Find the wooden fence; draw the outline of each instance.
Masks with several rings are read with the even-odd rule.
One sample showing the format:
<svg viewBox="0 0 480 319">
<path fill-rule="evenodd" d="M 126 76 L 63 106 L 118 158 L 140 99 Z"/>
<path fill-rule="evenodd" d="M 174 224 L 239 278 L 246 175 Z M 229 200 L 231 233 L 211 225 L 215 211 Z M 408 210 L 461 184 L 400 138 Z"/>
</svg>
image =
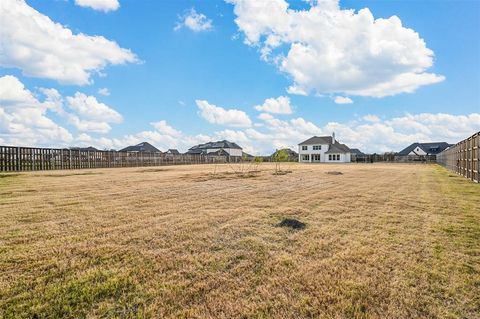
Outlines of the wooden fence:
<svg viewBox="0 0 480 319">
<path fill-rule="evenodd" d="M 437 162 L 449 169 L 475 182 L 480 183 L 480 132 L 477 133 L 449 148 L 437 155 Z"/>
<path fill-rule="evenodd" d="M 0 172 L 36 171 L 41 170 L 73 169 L 123 167 L 152 166 L 190 164 L 198 164 L 219 163 L 234 162 L 238 159 L 225 156 L 193 155 L 174 155 L 161 153 L 139 152 L 95 151 L 90 151 L 74 149 L 28 148 L 30 147 L 24 147 L 0 146 Z"/>
</svg>

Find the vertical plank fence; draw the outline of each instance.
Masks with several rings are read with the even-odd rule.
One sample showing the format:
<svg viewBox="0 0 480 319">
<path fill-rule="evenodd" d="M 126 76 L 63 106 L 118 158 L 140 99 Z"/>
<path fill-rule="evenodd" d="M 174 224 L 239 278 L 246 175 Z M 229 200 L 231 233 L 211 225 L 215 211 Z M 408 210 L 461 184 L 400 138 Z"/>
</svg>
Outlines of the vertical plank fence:
<svg viewBox="0 0 480 319">
<path fill-rule="evenodd" d="M 236 162 L 238 159 L 226 156 L 194 155 L 185 154 L 177 155 L 160 153 L 140 152 L 95 151 L 71 149 L 36 148 L 26 147 L 0 146 L 0 172 L 9 172 L 51 170 L 70 169 L 104 168 L 125 167 L 155 166 L 170 165 L 205 164 Z"/>
<path fill-rule="evenodd" d="M 480 181 L 480 132 L 477 133 L 449 148 L 437 155 L 437 162 L 448 169 L 473 181 L 479 183 Z"/>
</svg>

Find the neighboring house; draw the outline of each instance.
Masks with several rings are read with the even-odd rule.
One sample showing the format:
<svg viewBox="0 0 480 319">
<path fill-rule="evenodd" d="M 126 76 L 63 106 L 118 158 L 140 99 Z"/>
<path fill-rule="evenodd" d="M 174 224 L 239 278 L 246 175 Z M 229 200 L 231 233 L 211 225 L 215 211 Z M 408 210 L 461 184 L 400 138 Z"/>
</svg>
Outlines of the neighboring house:
<svg viewBox="0 0 480 319">
<path fill-rule="evenodd" d="M 351 154 L 351 160 L 354 162 L 359 160 L 360 159 L 365 159 L 366 155 L 366 154 L 361 151 L 360 150 L 356 148 L 352 148 L 351 150 L 350 148 Z"/>
<path fill-rule="evenodd" d="M 185 154 L 192 154 L 213 155 L 226 155 L 234 157 L 242 157 L 243 153 L 241 147 L 235 143 L 226 140 L 222 140 L 224 141 L 210 142 L 206 143 L 197 145 L 190 148 Z"/>
<path fill-rule="evenodd" d="M 276 153 L 281 150 L 285 150 L 287 152 L 288 156 L 288 157 L 287 161 L 291 162 L 295 162 L 298 161 L 298 153 L 288 148 L 284 148 L 286 149 L 282 149 L 278 150 L 275 152 L 270 156 L 271 160 L 272 160 Z"/>
<path fill-rule="evenodd" d="M 164 153 L 167 155 L 181 155 L 181 153 L 176 149 L 169 149 Z"/>
<path fill-rule="evenodd" d="M 452 145 L 445 142 L 436 142 L 434 143 L 414 143 L 404 149 L 398 153 L 397 152 L 397 157 L 405 157 L 409 156 L 418 157 L 431 156 L 435 156 Z"/>
<path fill-rule="evenodd" d="M 244 152 L 242 152 L 242 159 L 249 160 L 254 160 L 255 156 L 252 155 Z"/>
<path fill-rule="evenodd" d="M 92 152 L 96 151 L 100 151 L 94 147 L 90 146 L 88 147 L 71 147 L 70 150 L 88 151 Z"/>
<path fill-rule="evenodd" d="M 327 162 L 336 163 L 347 163 L 351 162 L 351 151 L 347 145 L 342 144 L 335 140 L 335 135 L 333 132 L 332 136 L 315 136 L 299 144 L 299 163 L 323 163 Z"/>
<path fill-rule="evenodd" d="M 161 151 L 149 143 L 147 142 L 143 142 L 136 145 L 126 147 L 126 148 L 120 150 L 120 152 L 144 152 L 157 153 L 161 153 Z"/>
</svg>

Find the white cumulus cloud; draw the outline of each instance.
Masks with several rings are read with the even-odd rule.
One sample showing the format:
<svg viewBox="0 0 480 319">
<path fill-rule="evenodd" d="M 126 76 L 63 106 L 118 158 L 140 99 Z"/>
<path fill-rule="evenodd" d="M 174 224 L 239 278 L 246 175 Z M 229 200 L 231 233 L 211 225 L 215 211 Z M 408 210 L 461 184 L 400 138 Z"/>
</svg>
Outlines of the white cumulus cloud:
<svg viewBox="0 0 480 319">
<path fill-rule="evenodd" d="M 337 96 L 334 98 L 334 102 L 337 104 L 351 104 L 353 103 L 352 99 L 348 98 L 350 97 Z"/>
<path fill-rule="evenodd" d="M 14 76 L 7 75 L 0 78 L 0 138 L 5 143 L 13 145 L 31 146 L 32 145 L 64 145 L 73 140 L 72 134 L 65 128 L 55 123 L 48 115 L 49 111 L 56 109 L 56 103 L 53 99 L 39 100 Z M 51 92 L 53 97 L 54 92 Z"/>
<path fill-rule="evenodd" d="M 369 114 L 362 117 L 362 119 L 366 121 L 375 123 L 376 122 L 380 122 L 380 118 L 378 116 Z"/>
<path fill-rule="evenodd" d="M 309 10 L 295 10 L 289 8 L 289 3 L 284 0 L 258 1 L 245 0 L 225 0 L 234 5 L 235 21 L 240 31 L 244 33 L 246 43 L 259 48 L 262 58 L 274 64 L 294 81 L 287 91 L 292 94 L 338 94 L 379 97 L 412 92 L 422 86 L 444 81 L 444 76 L 426 72 L 433 64 L 434 53 L 426 45 L 425 41 L 413 29 L 403 26 L 399 17 L 395 16 L 386 19 L 380 18 L 375 19 L 371 11 L 367 7 L 358 11 L 340 8 L 338 0 L 326 0 L 312 1 Z"/>
<path fill-rule="evenodd" d="M 120 6 L 120 5 L 118 0 L 75 0 L 75 4 L 82 7 L 89 7 L 95 10 L 107 12 L 109 11 L 113 11 L 117 10 Z"/>
<path fill-rule="evenodd" d="M 270 98 L 266 99 L 262 105 L 258 105 L 254 107 L 257 111 L 266 112 L 277 114 L 289 114 L 293 113 L 292 107 L 291 106 L 289 97 L 283 96 L 281 96 L 277 98 Z"/>
<path fill-rule="evenodd" d="M 84 93 L 76 92 L 74 96 L 68 97 L 66 98 L 69 108 L 73 110 L 78 114 L 85 118 L 92 120 L 113 123 L 121 123 L 123 119 L 121 115 L 116 111 L 110 107 L 103 103 L 97 101 L 97 99 L 93 96 L 88 96 Z"/>
<path fill-rule="evenodd" d="M 105 96 L 109 96 L 110 94 L 110 92 L 108 88 L 100 88 L 98 91 L 99 94 Z"/>
<path fill-rule="evenodd" d="M 239 127 L 250 127 L 252 123 L 250 119 L 247 114 L 243 111 L 235 109 L 225 109 L 212 104 L 205 100 L 196 100 L 196 103 L 199 109 L 199 114 L 206 120 L 210 123 L 214 124 L 218 124 L 226 126 Z"/>
<path fill-rule="evenodd" d="M 23 0 L 2 0 L 0 4 L 0 67 L 21 69 L 23 74 L 27 76 L 52 79 L 64 84 L 86 85 L 92 83 L 91 74 L 98 73 L 108 65 L 117 65 L 127 63 L 138 63 L 139 61 L 134 53 L 127 49 L 121 48 L 116 42 L 109 40 L 102 36 L 91 36 L 81 33 L 75 34 L 68 28 L 51 20 L 48 16 L 42 14 L 31 7 Z"/>
<path fill-rule="evenodd" d="M 198 13 L 196 11 L 193 7 L 189 12 L 179 18 L 179 20 L 173 29 L 176 31 L 184 27 L 189 29 L 195 32 L 202 32 L 211 30 L 213 27 L 211 19 L 207 18 L 204 14 Z"/>
</svg>

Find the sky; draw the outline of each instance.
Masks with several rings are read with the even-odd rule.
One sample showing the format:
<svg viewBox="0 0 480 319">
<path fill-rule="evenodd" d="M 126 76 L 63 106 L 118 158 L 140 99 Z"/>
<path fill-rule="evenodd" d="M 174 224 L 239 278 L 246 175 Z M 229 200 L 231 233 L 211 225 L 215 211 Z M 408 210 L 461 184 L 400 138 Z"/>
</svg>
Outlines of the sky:
<svg viewBox="0 0 480 319">
<path fill-rule="evenodd" d="M 102 149 L 118 149 L 148 140 L 162 151 L 173 148 L 185 151 L 195 144 L 226 139 L 239 144 L 250 154 L 270 154 L 276 149 L 286 147 L 297 149 L 297 144 L 312 136 L 335 134 L 338 141 L 367 152 L 399 151 L 414 142 L 457 142 L 480 130 L 480 1 L 447 0 L 427 1 L 379 0 L 374 1 L 332 0 L 305 1 L 265 0 L 188 1 L 116 0 L 1 0 L 0 5 L 0 145 L 51 147 L 92 146 Z"/>
</svg>

